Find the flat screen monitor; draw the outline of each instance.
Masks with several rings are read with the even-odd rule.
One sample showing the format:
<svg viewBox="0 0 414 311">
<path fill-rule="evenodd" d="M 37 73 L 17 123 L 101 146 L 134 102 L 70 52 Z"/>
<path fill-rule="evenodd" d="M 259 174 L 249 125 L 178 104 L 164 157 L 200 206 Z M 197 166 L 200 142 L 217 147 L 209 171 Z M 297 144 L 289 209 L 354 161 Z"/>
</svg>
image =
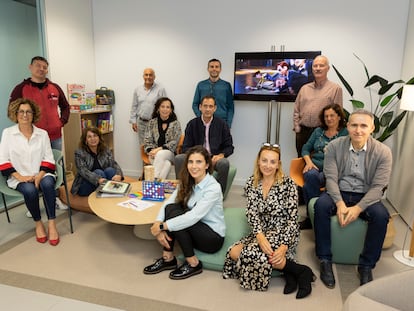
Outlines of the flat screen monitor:
<svg viewBox="0 0 414 311">
<path fill-rule="evenodd" d="M 243 53 L 239 52 L 235 53 L 234 86 L 234 100 L 267 101 L 273 100 L 283 102 L 294 102 L 301 87 L 305 84 L 313 81 L 312 66 L 313 59 L 317 56 L 321 55 L 321 51 L 294 51 L 290 52 L 247 52 Z"/>
</svg>

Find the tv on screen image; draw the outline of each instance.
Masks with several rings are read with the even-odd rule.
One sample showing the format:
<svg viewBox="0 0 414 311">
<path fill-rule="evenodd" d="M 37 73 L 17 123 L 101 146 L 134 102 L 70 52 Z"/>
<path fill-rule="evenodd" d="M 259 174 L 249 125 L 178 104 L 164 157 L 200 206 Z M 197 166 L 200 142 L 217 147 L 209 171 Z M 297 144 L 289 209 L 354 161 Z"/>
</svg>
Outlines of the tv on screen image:
<svg viewBox="0 0 414 311">
<path fill-rule="evenodd" d="M 312 67 L 313 59 L 322 52 L 318 51 L 314 51 L 298 52 L 263 52 L 241 53 L 235 53 L 234 88 L 234 98 L 237 100 L 268 101 L 272 100 L 294 102 L 301 87 L 305 84 L 313 81 Z"/>
</svg>

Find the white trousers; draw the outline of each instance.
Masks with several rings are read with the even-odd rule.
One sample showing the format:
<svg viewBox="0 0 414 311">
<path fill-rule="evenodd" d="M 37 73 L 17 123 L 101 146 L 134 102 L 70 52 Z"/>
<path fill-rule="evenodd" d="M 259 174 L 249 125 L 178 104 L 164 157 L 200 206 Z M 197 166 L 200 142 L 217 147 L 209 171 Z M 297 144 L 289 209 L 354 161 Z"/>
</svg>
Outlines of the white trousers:
<svg viewBox="0 0 414 311">
<path fill-rule="evenodd" d="M 157 152 L 154 159 L 150 158 L 151 163 L 154 167 L 154 177 L 160 179 L 166 179 L 169 173 L 172 164 L 174 160 L 174 154 L 170 150 L 166 150 L 164 149 Z"/>
</svg>

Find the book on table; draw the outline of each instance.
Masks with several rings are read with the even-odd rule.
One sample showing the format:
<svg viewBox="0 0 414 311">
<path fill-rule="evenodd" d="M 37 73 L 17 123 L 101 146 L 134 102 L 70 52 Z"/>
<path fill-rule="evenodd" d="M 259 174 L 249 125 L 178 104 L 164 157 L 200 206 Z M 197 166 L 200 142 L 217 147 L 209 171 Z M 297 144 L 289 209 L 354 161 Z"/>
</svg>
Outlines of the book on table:
<svg viewBox="0 0 414 311">
<path fill-rule="evenodd" d="M 116 181 L 108 180 L 107 181 L 101 184 L 97 189 L 96 194 L 97 192 L 97 197 L 121 197 L 127 195 L 129 192 L 131 187 L 130 183 L 120 181 Z"/>
</svg>

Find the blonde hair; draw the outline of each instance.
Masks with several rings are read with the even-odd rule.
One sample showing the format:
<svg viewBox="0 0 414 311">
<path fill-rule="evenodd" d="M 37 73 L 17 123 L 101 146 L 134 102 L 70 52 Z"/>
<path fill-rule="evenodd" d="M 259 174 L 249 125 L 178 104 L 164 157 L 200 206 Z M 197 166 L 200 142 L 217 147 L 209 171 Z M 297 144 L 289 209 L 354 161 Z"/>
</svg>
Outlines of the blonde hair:
<svg viewBox="0 0 414 311">
<path fill-rule="evenodd" d="M 263 179 L 263 175 L 261 171 L 260 170 L 259 163 L 260 157 L 263 151 L 263 150 L 267 150 L 276 152 L 277 153 L 279 158 L 278 163 L 278 167 L 274 176 L 274 179 L 273 184 L 280 183 L 282 182 L 284 174 L 283 172 L 281 160 L 281 154 L 280 147 L 274 145 L 266 144 L 261 147 L 256 158 L 254 166 L 253 177 L 253 186 L 257 188 L 259 181 Z"/>
</svg>

